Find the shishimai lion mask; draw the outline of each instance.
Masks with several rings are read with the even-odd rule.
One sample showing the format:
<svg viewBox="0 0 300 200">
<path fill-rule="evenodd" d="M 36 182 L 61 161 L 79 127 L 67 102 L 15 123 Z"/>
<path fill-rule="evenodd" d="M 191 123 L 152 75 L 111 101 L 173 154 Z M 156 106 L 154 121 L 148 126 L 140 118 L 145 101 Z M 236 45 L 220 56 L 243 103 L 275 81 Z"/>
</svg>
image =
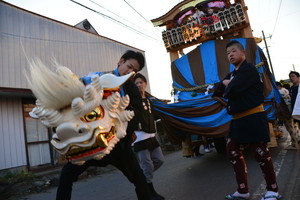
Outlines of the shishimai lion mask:
<svg viewBox="0 0 300 200">
<path fill-rule="evenodd" d="M 134 115 L 133 111 L 129 111 L 125 110 L 129 103 L 129 96 L 120 97 L 118 90 L 120 86 L 128 80 L 134 73 L 119 77 L 112 74 L 105 74 L 101 76 L 96 75 L 92 77 L 92 83 L 86 86 L 66 67 L 60 66 L 56 67 L 56 72 L 52 71 L 39 60 L 30 61 L 30 72 L 27 76 L 28 81 L 31 89 L 37 99 L 35 108 L 29 113 L 33 117 L 39 118 L 44 125 L 51 128 L 53 132 L 51 143 L 57 151 L 69 161 L 75 164 L 80 165 L 90 159 L 101 159 L 110 153 L 114 147 L 126 134 L 127 122 L 131 120 Z"/>
</svg>

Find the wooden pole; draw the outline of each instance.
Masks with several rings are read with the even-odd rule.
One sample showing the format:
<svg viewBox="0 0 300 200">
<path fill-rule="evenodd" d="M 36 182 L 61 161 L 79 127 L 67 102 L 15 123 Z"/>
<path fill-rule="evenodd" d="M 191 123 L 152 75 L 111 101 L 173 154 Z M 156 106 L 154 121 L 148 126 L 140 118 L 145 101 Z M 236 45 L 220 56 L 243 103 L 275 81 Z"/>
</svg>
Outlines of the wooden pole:
<svg viewBox="0 0 300 200">
<path fill-rule="evenodd" d="M 249 26 L 243 29 L 241 33 L 242 35 L 242 37 L 249 38 L 253 38 L 252 30 L 251 27 L 247 11 L 248 9 L 247 5 L 246 7 L 244 1 L 245 0 L 235 0 L 235 3 L 239 3 L 237 2 L 241 3 L 244 13 L 245 13 L 246 21 L 247 22 L 249 23 Z"/>
<path fill-rule="evenodd" d="M 179 58 L 179 56 L 178 51 L 171 51 L 170 53 L 169 51 L 170 57 L 171 62 L 172 62 Z"/>
<path fill-rule="evenodd" d="M 265 37 L 264 32 L 262 29 L 263 38 L 265 45 L 268 57 L 271 69 L 274 79 L 274 81 L 275 79 L 276 81 L 275 76 L 272 64 L 270 56 L 268 49 L 267 43 Z"/>
</svg>

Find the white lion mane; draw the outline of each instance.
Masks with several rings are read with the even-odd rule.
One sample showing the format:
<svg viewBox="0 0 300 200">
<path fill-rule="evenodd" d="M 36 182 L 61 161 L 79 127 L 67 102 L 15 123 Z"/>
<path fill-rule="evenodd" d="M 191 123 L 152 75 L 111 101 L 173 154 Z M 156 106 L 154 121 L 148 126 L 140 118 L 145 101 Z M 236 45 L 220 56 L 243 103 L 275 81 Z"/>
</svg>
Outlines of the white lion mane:
<svg viewBox="0 0 300 200">
<path fill-rule="evenodd" d="M 30 76 L 26 75 L 29 85 L 33 93 L 43 108 L 58 110 L 67 106 L 71 103 L 74 98 L 79 97 L 83 97 L 85 88 L 84 84 L 73 74 L 71 70 L 66 67 L 62 66 L 56 66 L 56 73 L 52 71 L 39 60 L 39 59 L 35 59 L 30 62 Z"/>
</svg>

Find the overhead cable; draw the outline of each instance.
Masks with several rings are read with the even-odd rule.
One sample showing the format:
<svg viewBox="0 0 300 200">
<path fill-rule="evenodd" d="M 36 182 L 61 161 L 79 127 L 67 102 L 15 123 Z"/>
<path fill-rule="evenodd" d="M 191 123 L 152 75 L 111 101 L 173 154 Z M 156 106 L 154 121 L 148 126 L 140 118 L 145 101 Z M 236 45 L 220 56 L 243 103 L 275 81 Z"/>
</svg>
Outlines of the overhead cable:
<svg viewBox="0 0 300 200">
<path fill-rule="evenodd" d="M 143 35 L 160 43 L 162 42 L 157 39 L 136 29 L 125 24 L 109 16 L 102 13 L 91 8 L 80 3 L 73 0 L 70 0 L 70 1 L 79 5 L 83 7 L 100 15 L 103 17 L 108 19 L 116 23 L 125 27 L 126 28 L 130 29 L 135 32 L 141 35 Z"/>
<path fill-rule="evenodd" d="M 283 0 L 280 0 L 279 8 L 278 9 L 276 19 L 273 30 L 271 35 L 273 36 L 274 34 L 275 28 L 276 28 L 279 15 L 281 7 L 282 1 Z"/>
<path fill-rule="evenodd" d="M 129 23 L 134 26 L 139 27 L 137 28 L 142 29 L 147 32 L 148 32 L 150 31 L 146 30 L 143 28 L 134 23 L 132 23 L 132 22 L 117 14 L 111 11 L 103 6 L 92 0 L 89 1 L 91 2 L 105 10 L 114 15 L 120 18 L 128 23 Z M 158 29 L 153 29 L 156 30 Z M 158 37 L 157 34 L 156 36 Z"/>
<path fill-rule="evenodd" d="M 123 1 L 130 7 L 139 15 L 148 23 L 152 25 L 152 23 L 149 23 L 151 22 L 147 19 L 141 14 L 133 7 L 125 0 Z"/>
</svg>

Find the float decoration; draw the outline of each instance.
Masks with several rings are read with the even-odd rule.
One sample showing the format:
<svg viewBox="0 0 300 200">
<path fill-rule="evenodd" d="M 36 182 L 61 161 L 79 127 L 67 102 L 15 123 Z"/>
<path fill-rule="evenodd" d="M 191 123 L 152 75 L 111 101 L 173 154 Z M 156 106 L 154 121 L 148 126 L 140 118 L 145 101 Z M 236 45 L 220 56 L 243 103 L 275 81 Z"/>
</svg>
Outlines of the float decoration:
<svg viewBox="0 0 300 200">
<path fill-rule="evenodd" d="M 155 19 L 151 20 L 154 26 L 166 26 L 166 30 L 162 31 L 162 36 L 166 49 L 168 52 L 180 50 L 190 46 L 211 40 L 244 36 L 242 33 L 244 29 L 250 26 L 250 25 L 247 19 L 246 12 L 247 8 L 242 6 L 242 3 L 238 0 L 236 0 L 234 4 L 232 4 L 227 0 L 221 1 L 199 0 L 185 0 L 178 4 L 165 15 Z"/>
</svg>

